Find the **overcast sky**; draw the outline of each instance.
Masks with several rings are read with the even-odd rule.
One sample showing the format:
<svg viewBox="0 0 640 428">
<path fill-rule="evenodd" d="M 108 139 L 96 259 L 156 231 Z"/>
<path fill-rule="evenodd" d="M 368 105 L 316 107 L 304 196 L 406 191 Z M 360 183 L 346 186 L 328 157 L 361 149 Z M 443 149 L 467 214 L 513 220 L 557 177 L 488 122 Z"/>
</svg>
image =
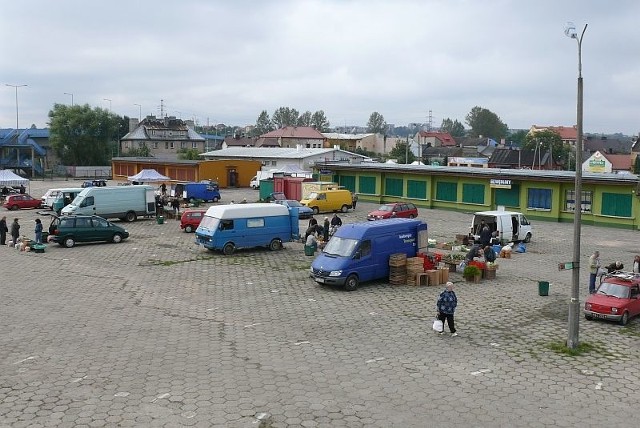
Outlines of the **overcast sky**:
<svg viewBox="0 0 640 428">
<path fill-rule="evenodd" d="M 456 119 L 466 125 L 464 118 L 475 105 L 494 111 L 510 128 L 528 128 L 532 125 L 575 125 L 578 66 L 578 43 L 564 35 L 565 22 L 573 20 L 579 32 L 588 23 L 582 47 L 584 87 L 584 132 L 637 134 L 640 129 L 639 111 L 640 89 L 640 0 L 271 0 L 92 1 L 70 0 L 0 0 L 0 128 L 16 127 L 16 89 L 4 85 L 29 85 L 18 89 L 19 127 L 47 127 L 48 113 L 55 103 L 74 103 L 112 109 L 116 114 L 136 117 L 151 114 L 159 116 L 162 99 L 166 114 L 207 124 L 250 125 L 264 109 L 271 115 L 280 106 L 295 108 L 300 112 L 323 110 L 332 125 L 366 125 L 372 111 L 380 112 L 389 124 L 427 123 L 430 110 L 435 128 L 446 118 Z"/>
</svg>

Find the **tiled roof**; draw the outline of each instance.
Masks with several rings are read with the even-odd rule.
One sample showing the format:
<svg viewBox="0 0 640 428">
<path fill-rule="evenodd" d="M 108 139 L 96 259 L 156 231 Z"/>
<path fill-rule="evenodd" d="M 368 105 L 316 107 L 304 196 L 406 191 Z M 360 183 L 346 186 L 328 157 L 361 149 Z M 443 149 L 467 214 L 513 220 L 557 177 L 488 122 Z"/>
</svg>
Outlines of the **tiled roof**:
<svg viewBox="0 0 640 428">
<path fill-rule="evenodd" d="M 577 129 L 575 126 L 571 127 L 559 126 L 547 126 L 533 125 L 531 129 L 534 133 L 540 131 L 548 130 L 553 131 L 559 134 L 562 140 L 568 140 L 577 141 Z"/>
<path fill-rule="evenodd" d="M 612 170 L 617 171 L 631 171 L 632 163 L 632 159 L 630 155 L 626 154 L 613 154 L 601 153 L 605 158 L 611 162 L 612 166 Z"/>
<path fill-rule="evenodd" d="M 254 147 L 256 144 L 256 139 L 249 137 L 244 137 L 236 138 L 232 136 L 224 138 L 224 143 L 229 147 Z"/>
<path fill-rule="evenodd" d="M 260 136 L 263 138 L 286 138 L 309 139 L 320 139 L 324 140 L 325 138 L 320 132 L 315 129 L 311 127 L 299 127 L 287 126 L 287 127 L 275 130 L 262 135 Z"/>
<path fill-rule="evenodd" d="M 456 140 L 447 132 L 437 132 L 419 131 L 419 137 L 428 138 L 435 138 L 441 141 L 443 146 L 456 146 Z"/>
<path fill-rule="evenodd" d="M 606 153 L 621 154 L 630 153 L 633 142 L 630 140 L 625 140 L 606 138 L 600 138 L 588 137 L 584 142 L 584 149 L 592 153 L 599 151 L 602 153 Z"/>
<path fill-rule="evenodd" d="M 327 154 L 327 155 L 336 152 L 352 157 L 363 158 L 367 157 L 358 154 L 342 150 L 338 150 L 331 148 L 284 148 L 230 147 L 225 149 L 203 153 L 201 157 L 230 158 L 274 158 L 303 159 L 312 156 Z"/>
</svg>

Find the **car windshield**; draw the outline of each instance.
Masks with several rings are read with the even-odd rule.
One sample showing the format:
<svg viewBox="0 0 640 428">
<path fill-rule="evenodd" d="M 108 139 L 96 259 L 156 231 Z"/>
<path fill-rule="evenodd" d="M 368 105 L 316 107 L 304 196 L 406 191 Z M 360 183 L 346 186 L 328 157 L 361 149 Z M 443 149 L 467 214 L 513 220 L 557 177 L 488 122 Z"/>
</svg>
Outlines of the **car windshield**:
<svg viewBox="0 0 640 428">
<path fill-rule="evenodd" d="M 620 298 L 629 298 L 629 287 L 613 283 L 604 282 L 598 287 L 597 294 L 600 294 Z"/>
<path fill-rule="evenodd" d="M 354 239 L 350 239 L 342 238 L 334 236 L 328 242 L 323 251 L 325 253 L 329 255 L 339 256 L 344 257 L 350 257 L 353 253 L 358 243 L 358 241 Z"/>
<path fill-rule="evenodd" d="M 383 205 L 378 208 L 378 211 L 390 212 L 393 211 L 393 206 L 389 205 Z"/>
<path fill-rule="evenodd" d="M 208 216 L 204 216 L 201 222 L 200 223 L 199 228 L 206 229 L 210 231 L 215 230 L 217 229 L 219 224 L 220 220 L 216 218 Z"/>
</svg>

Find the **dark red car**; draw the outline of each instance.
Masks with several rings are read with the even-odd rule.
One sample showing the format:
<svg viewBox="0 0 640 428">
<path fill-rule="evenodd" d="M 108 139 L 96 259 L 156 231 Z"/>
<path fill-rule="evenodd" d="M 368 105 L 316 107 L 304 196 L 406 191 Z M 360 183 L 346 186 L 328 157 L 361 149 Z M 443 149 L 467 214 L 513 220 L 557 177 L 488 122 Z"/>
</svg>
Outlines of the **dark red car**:
<svg viewBox="0 0 640 428">
<path fill-rule="evenodd" d="M 9 210 L 28 209 L 35 208 L 40 208 L 42 201 L 41 199 L 35 199 L 27 194 L 15 194 L 13 195 L 9 195 L 5 201 L 3 207 Z"/>
<path fill-rule="evenodd" d="M 392 203 L 381 205 L 378 209 L 368 213 L 367 218 L 368 221 L 392 218 L 416 218 L 418 215 L 417 207 L 411 203 L 397 202 L 399 203 Z"/>
<path fill-rule="evenodd" d="M 587 320 L 600 319 L 615 321 L 622 325 L 626 325 L 630 318 L 640 314 L 640 274 L 636 274 L 627 272 L 615 272 L 604 276 L 595 293 L 591 295 L 586 301 L 584 307 L 584 315 Z"/>
<path fill-rule="evenodd" d="M 205 214 L 207 210 L 206 209 L 196 210 L 187 210 L 182 214 L 181 219 L 180 228 L 189 233 L 193 232 L 197 229 Z"/>
</svg>

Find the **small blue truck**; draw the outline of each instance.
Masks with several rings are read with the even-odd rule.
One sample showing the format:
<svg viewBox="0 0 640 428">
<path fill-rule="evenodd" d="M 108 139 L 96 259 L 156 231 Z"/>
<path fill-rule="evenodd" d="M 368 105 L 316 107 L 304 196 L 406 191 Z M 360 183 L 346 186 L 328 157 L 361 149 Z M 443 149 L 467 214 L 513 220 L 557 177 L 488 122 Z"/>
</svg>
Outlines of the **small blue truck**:
<svg viewBox="0 0 640 428">
<path fill-rule="evenodd" d="M 186 201 L 193 201 L 197 199 L 205 201 L 218 202 L 221 198 L 217 184 L 208 181 L 206 182 L 199 182 L 179 183 L 174 185 L 170 196 L 181 198 Z"/>
</svg>

